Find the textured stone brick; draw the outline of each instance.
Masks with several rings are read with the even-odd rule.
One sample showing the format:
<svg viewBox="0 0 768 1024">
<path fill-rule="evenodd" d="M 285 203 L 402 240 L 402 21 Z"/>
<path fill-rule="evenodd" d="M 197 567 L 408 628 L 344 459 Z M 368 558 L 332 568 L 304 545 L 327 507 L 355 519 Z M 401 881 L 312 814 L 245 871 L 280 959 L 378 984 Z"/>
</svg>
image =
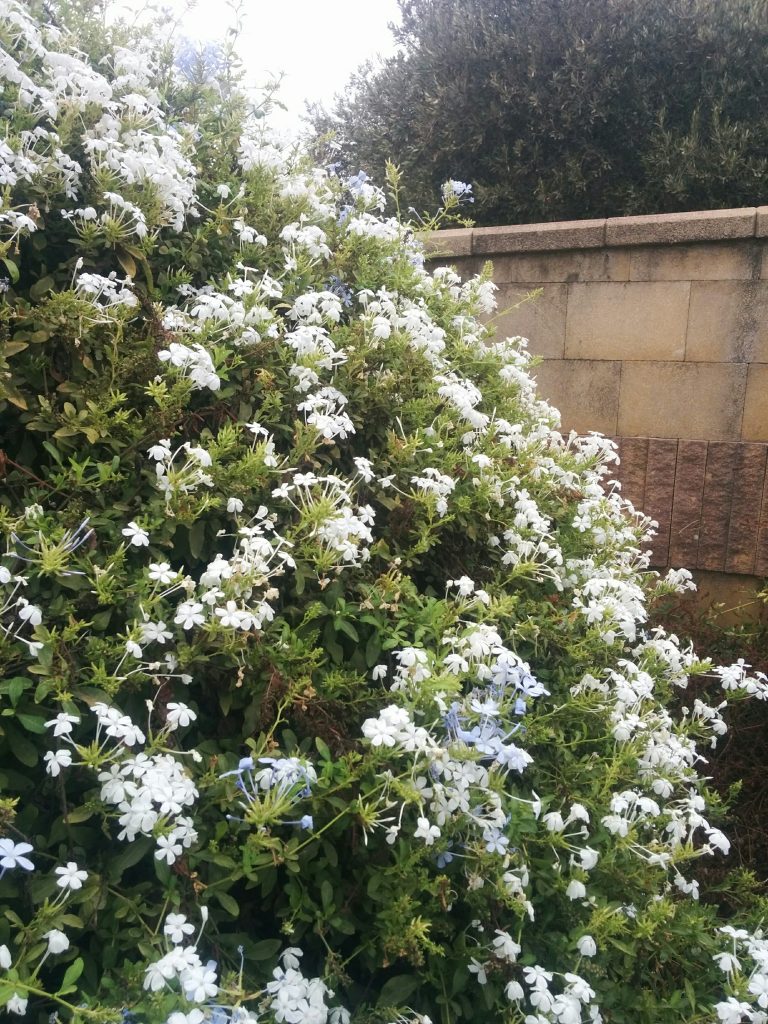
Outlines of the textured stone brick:
<svg viewBox="0 0 768 1024">
<path fill-rule="evenodd" d="M 692 283 L 685 356 L 686 360 L 741 362 L 768 362 L 768 281 L 711 281 Z"/>
<path fill-rule="evenodd" d="M 726 557 L 724 567 L 726 572 L 741 573 L 753 573 L 755 565 L 759 527 L 759 515 L 766 476 L 766 464 L 768 453 L 768 446 L 763 444 L 751 444 L 742 442 L 738 448 L 734 473 L 732 499 Z"/>
<path fill-rule="evenodd" d="M 761 254 L 759 243 L 744 241 L 644 247 L 631 250 L 629 280 L 636 281 L 737 280 L 748 280 L 759 277 Z"/>
<path fill-rule="evenodd" d="M 658 523 L 658 528 L 652 544 L 652 552 L 651 561 L 653 565 L 663 567 L 669 565 L 669 548 L 678 446 L 678 440 L 651 437 L 649 440 L 644 502 L 644 512 Z"/>
<path fill-rule="evenodd" d="M 622 364 L 618 430 L 620 436 L 655 436 L 707 440 L 737 440 L 740 436 L 747 372 L 747 365 L 685 362 L 637 362 L 627 361 Z"/>
<path fill-rule="evenodd" d="M 755 574 L 763 577 L 768 576 L 768 472 L 764 481 L 761 505 L 759 511 L 758 534 L 755 562 Z"/>
<path fill-rule="evenodd" d="M 640 283 L 590 283 L 569 285 L 569 293 L 565 353 L 567 358 L 641 360 L 656 359 L 683 359 L 684 355 L 690 284 L 686 282 L 644 282 Z"/>
<path fill-rule="evenodd" d="M 605 242 L 605 220 L 591 220 L 558 222 L 479 228 L 473 229 L 473 253 L 487 255 L 517 252 L 529 252 L 602 247 Z"/>
<path fill-rule="evenodd" d="M 727 552 L 733 481 L 739 447 L 737 443 L 715 443 L 708 445 L 702 506 L 701 524 L 697 562 L 699 568 L 723 571 Z"/>
<path fill-rule="evenodd" d="M 759 206 L 756 211 L 756 222 L 755 233 L 757 237 L 764 237 L 768 236 L 768 206 Z"/>
<path fill-rule="evenodd" d="M 749 366 L 748 374 L 741 436 L 744 441 L 768 441 L 768 363 L 755 363 Z"/>
<path fill-rule="evenodd" d="M 697 563 L 704 483 L 708 443 L 704 441 L 679 440 L 671 521 L 669 551 L 668 557 L 670 565 L 692 569 Z"/>
<path fill-rule="evenodd" d="M 425 246 L 426 252 L 431 255 L 467 256 L 472 254 L 473 228 L 460 228 L 458 229 L 447 229 L 426 233 L 420 236 Z"/>
<path fill-rule="evenodd" d="M 630 275 L 630 250 L 616 249 L 595 250 L 521 254 L 500 256 L 493 259 L 494 272 L 493 279 L 498 284 L 520 282 L 534 282 L 538 283 L 555 282 L 608 281 L 627 281 Z"/>
<path fill-rule="evenodd" d="M 532 371 L 538 381 L 540 394 L 560 410 L 564 430 L 573 429 L 580 432 L 597 431 L 609 435 L 616 434 L 620 371 L 620 364 L 606 361 L 593 362 L 581 360 L 546 360 Z"/>
<path fill-rule="evenodd" d="M 622 485 L 621 495 L 631 502 L 637 510 L 644 510 L 646 471 L 647 473 L 649 438 L 633 438 L 623 437 L 618 440 L 620 462 L 616 474 Z"/>
<path fill-rule="evenodd" d="M 492 320 L 498 337 L 521 336 L 528 338 L 531 352 L 547 359 L 562 359 L 564 354 L 567 301 L 567 286 L 563 284 L 501 285 L 496 295 L 498 308 Z M 533 290 L 543 290 L 534 298 L 526 298 Z"/>
<path fill-rule="evenodd" d="M 754 237 L 756 224 L 756 208 L 741 208 L 735 209 L 652 215 L 608 219 L 606 227 L 606 245 L 666 244 Z"/>
</svg>

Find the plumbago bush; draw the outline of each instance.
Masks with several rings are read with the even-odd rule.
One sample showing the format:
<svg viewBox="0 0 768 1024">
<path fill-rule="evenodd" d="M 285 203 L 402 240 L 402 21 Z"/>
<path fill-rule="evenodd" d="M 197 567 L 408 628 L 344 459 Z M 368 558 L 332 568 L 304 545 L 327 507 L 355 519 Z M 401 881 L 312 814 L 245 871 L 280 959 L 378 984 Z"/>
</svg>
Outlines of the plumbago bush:
<svg viewBox="0 0 768 1024">
<path fill-rule="evenodd" d="M 344 181 L 273 142 L 237 85 L 237 66 L 179 67 L 161 31 L 90 23 L 81 5 L 46 5 L 45 18 L 10 0 L 0 3 L 3 97 L 1 256 L 6 272 L 1 318 L 0 660 L 0 1001 L 9 1019 L 166 1024 L 521 1021 L 526 1023 L 768 1021 L 768 940 L 760 929 L 765 904 L 742 877 L 716 905 L 700 868 L 728 851 L 719 803 L 705 789 L 706 754 L 725 730 L 725 698 L 766 697 L 766 683 L 742 664 L 715 669 L 645 620 L 652 595 L 689 585 L 685 572 L 659 581 L 643 552 L 649 527 L 606 481 L 614 452 L 608 440 L 559 433 L 557 413 L 537 397 L 523 340 L 492 337 L 493 286 L 487 272 L 463 284 L 450 269 L 427 270 L 410 229 L 363 174 Z M 448 183 L 445 210 L 455 212 L 464 187 Z"/>
</svg>

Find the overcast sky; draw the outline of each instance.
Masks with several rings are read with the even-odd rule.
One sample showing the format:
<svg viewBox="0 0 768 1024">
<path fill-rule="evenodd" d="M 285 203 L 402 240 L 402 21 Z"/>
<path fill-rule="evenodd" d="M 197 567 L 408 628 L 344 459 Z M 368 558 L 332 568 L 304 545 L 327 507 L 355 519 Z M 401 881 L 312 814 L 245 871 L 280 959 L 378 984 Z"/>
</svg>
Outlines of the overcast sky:
<svg viewBox="0 0 768 1024">
<path fill-rule="evenodd" d="M 348 78 L 363 62 L 380 54 L 386 56 L 394 51 L 393 37 L 388 28 L 389 22 L 399 22 L 399 10 L 396 0 L 244 0 L 245 19 L 240 49 L 253 81 L 263 81 L 270 75 L 285 74 L 279 96 L 289 108 L 289 114 L 279 117 L 279 124 L 298 127 L 305 99 L 330 103 L 335 92 L 341 91 Z M 184 34 L 200 40 L 220 39 L 233 19 L 225 0 L 198 0 L 191 11 L 182 20 Z M 180 11 L 186 7 L 185 0 L 164 0 L 164 5 Z"/>
</svg>

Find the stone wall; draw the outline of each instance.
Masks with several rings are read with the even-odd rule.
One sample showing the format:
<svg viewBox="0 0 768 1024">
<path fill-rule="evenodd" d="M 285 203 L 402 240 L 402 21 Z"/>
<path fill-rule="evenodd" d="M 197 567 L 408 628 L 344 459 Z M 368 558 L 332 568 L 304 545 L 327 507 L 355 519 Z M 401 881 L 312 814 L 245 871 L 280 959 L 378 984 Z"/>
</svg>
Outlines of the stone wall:
<svg viewBox="0 0 768 1024">
<path fill-rule="evenodd" d="M 656 565 L 672 564 L 752 577 L 768 576 L 768 207 L 706 212 L 444 231 L 430 237 L 434 261 L 454 265 L 463 276 L 478 271 L 487 259 L 493 262 L 499 309 L 494 321 L 500 334 L 528 336 L 531 351 L 543 358 L 536 372 L 541 392 L 561 410 L 564 428 L 606 433 L 619 441 L 622 463 L 619 473 L 626 495 L 661 524 L 653 555 Z"/>
</svg>

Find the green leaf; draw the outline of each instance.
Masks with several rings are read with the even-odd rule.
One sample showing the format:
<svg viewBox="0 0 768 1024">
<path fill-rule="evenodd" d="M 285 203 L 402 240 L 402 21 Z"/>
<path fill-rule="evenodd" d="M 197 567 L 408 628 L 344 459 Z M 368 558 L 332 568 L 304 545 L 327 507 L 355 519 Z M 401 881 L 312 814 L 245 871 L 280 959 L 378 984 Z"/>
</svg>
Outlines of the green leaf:
<svg viewBox="0 0 768 1024">
<path fill-rule="evenodd" d="M 217 891 L 213 894 L 220 904 L 232 917 L 237 918 L 239 915 L 240 910 L 238 902 L 229 893 Z"/>
<path fill-rule="evenodd" d="M 75 983 L 81 975 L 84 969 L 84 963 L 83 959 L 78 957 L 67 969 L 64 976 L 61 987 L 57 994 L 62 995 L 73 991 L 75 987 Z"/>
<path fill-rule="evenodd" d="M 35 767 L 38 761 L 38 751 L 34 745 L 13 728 L 7 729 L 7 739 L 11 751 L 18 761 L 27 767 Z"/>
<path fill-rule="evenodd" d="M 38 302 L 43 298 L 46 293 L 54 288 L 55 284 L 54 277 L 47 275 L 39 279 L 30 287 L 30 297 L 33 301 Z"/>
<path fill-rule="evenodd" d="M 9 273 L 12 283 L 15 284 L 19 281 L 20 273 L 17 264 L 7 257 L 0 257 Z"/>
<path fill-rule="evenodd" d="M 376 1006 L 383 1008 L 387 1007 L 398 1008 L 404 1005 L 412 993 L 420 986 L 420 980 L 412 975 L 396 975 L 383 984 Z"/>
<path fill-rule="evenodd" d="M 271 960 L 278 952 L 282 946 L 282 941 L 279 939 L 267 939 L 256 943 L 255 945 L 249 948 L 249 956 L 255 960 Z"/>
<path fill-rule="evenodd" d="M 320 890 L 323 907 L 326 912 L 332 908 L 334 904 L 334 893 L 332 884 L 326 879 L 322 881 Z"/>
</svg>

